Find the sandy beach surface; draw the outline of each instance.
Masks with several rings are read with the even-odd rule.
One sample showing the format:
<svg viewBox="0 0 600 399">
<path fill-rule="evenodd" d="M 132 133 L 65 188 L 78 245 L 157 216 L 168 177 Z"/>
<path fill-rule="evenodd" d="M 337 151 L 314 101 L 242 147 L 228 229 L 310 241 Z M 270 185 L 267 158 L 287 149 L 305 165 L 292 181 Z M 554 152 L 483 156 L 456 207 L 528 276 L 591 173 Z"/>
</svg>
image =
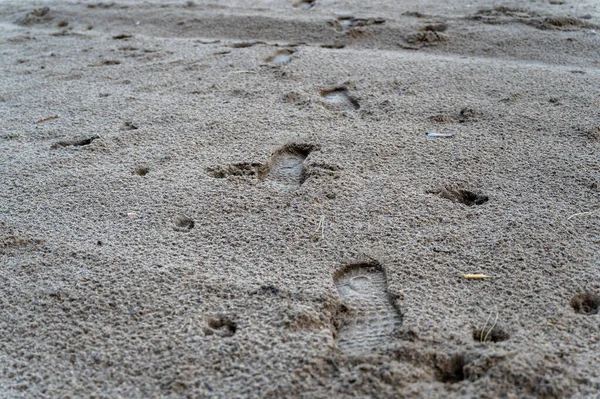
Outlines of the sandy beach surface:
<svg viewBox="0 0 600 399">
<path fill-rule="evenodd" d="M 2 0 L 0 12 L 0 398 L 528 398 L 599 398 L 600 392 L 600 3 L 594 0 L 546 0 L 364 1 L 352 0 L 36 1 Z"/>
</svg>

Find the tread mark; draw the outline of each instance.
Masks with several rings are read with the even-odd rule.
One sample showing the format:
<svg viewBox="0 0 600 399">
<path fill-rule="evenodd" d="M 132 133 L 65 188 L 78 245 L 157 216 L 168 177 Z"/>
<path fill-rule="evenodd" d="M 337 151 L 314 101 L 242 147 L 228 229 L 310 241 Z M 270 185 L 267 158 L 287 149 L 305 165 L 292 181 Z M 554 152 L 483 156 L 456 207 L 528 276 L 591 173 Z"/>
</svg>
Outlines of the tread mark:
<svg viewBox="0 0 600 399">
<path fill-rule="evenodd" d="M 337 338 L 340 349 L 347 352 L 364 353 L 371 351 L 385 342 L 401 324 L 402 320 L 392 302 L 392 297 L 387 291 L 387 282 L 385 274 L 380 265 L 360 263 L 346 266 L 337 272 L 334 278 L 338 291 L 344 303 L 346 311 L 342 315 L 341 325 L 339 329 Z"/>
<path fill-rule="evenodd" d="M 268 163 L 268 171 L 265 179 L 283 188 L 292 189 L 296 189 L 304 182 L 305 178 L 303 163 L 307 157 L 313 150 L 317 149 L 315 145 L 307 144 L 289 144 L 274 152 Z"/>
</svg>

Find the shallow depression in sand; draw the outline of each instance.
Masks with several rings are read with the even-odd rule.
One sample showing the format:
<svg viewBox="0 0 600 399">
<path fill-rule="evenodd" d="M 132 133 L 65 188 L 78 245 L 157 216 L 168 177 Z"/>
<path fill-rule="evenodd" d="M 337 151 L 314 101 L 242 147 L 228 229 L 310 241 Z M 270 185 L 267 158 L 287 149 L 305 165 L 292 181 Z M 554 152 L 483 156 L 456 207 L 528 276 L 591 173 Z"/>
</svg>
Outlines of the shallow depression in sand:
<svg viewBox="0 0 600 399">
<path fill-rule="evenodd" d="M 300 182 L 300 178 L 302 171 L 302 165 L 305 159 L 302 155 L 292 154 L 287 154 L 279 158 L 275 161 L 269 174 L 269 178 L 277 181 L 285 185 L 298 185 Z"/>
<path fill-rule="evenodd" d="M 283 66 L 288 64 L 291 62 L 292 58 L 293 51 L 287 50 L 281 50 L 274 54 L 273 56 L 268 58 L 267 61 L 271 63 L 274 66 Z"/>
<path fill-rule="evenodd" d="M 295 2 L 293 6 L 300 9 L 305 10 L 307 10 L 313 7 L 315 3 L 315 0 L 300 0 L 300 1 Z"/>
<path fill-rule="evenodd" d="M 384 273 L 379 267 L 367 264 L 349 266 L 338 275 L 335 280 L 339 294 L 347 309 L 344 314 L 338 334 L 338 345 L 341 350 L 354 353 L 367 353 L 385 343 L 401 324 L 401 319 L 392 303 L 392 299 L 387 290 L 387 281 Z"/>
<path fill-rule="evenodd" d="M 288 189 L 296 189 L 304 182 L 303 163 L 311 152 L 316 149 L 314 145 L 291 144 L 283 147 L 273 153 L 268 163 L 268 171 L 265 180 L 281 188 Z"/>
<path fill-rule="evenodd" d="M 336 88 L 334 89 L 321 91 L 320 95 L 321 94 L 323 105 L 327 108 L 334 111 L 349 111 L 356 110 L 360 108 L 360 106 L 357 100 L 349 95 L 347 89 L 343 88 Z"/>
</svg>

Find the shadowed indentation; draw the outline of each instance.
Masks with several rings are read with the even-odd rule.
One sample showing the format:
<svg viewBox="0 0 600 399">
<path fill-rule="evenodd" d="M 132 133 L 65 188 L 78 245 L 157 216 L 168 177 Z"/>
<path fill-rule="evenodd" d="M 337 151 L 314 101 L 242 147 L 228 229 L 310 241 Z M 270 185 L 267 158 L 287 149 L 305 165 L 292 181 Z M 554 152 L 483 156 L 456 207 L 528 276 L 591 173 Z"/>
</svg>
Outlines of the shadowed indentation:
<svg viewBox="0 0 600 399">
<path fill-rule="evenodd" d="M 382 18 L 357 18 L 353 16 L 349 15 L 338 16 L 335 20 L 328 22 L 333 26 L 337 32 L 344 33 L 352 33 L 353 30 L 358 27 L 362 27 L 372 25 L 376 25 L 385 23 L 385 20 Z"/>
<path fill-rule="evenodd" d="M 189 232 L 193 227 L 194 229 L 195 224 L 194 220 L 188 217 L 183 215 L 178 215 L 180 216 L 175 217 L 173 221 L 173 228 L 175 231 L 182 232 Z"/>
<path fill-rule="evenodd" d="M 30 26 L 36 24 L 47 23 L 52 21 L 54 14 L 49 7 L 45 6 L 43 7 L 37 8 L 19 17 L 15 21 L 15 25 L 26 26 Z"/>
<path fill-rule="evenodd" d="M 488 24 L 499 25 L 513 23 L 519 23 L 529 25 L 541 30 L 566 30 L 589 29 L 597 29 L 598 25 L 584 21 L 580 18 L 569 16 L 552 16 L 544 17 L 534 11 L 521 8 L 516 8 L 501 6 L 490 9 L 482 9 L 467 18 Z"/>
<path fill-rule="evenodd" d="M 292 143 L 284 146 L 273 152 L 269 159 L 266 163 L 238 163 L 223 165 L 219 165 L 207 168 L 206 171 L 210 176 L 217 178 L 226 178 L 231 176 L 252 177 L 260 181 L 268 182 L 285 189 L 296 189 L 305 181 L 308 176 L 303 165 L 305 160 L 312 151 L 320 149 L 320 145 L 301 143 Z"/>
<path fill-rule="evenodd" d="M 141 176 L 145 176 L 149 173 L 150 169 L 149 168 L 144 166 L 140 166 L 133 170 L 133 174 Z"/>
<path fill-rule="evenodd" d="M 435 363 L 437 373 L 436 374 L 438 381 L 445 383 L 456 383 L 465 380 L 467 376 L 465 372 L 465 367 L 467 362 L 464 354 L 456 354 L 450 357 L 448 357 L 443 355 L 438 358 L 436 358 Z"/>
<path fill-rule="evenodd" d="M 307 10 L 311 8 L 315 5 L 316 1 L 317 0 L 299 0 L 292 5 L 296 8 Z"/>
<path fill-rule="evenodd" d="M 51 149 L 57 149 L 62 147 L 75 146 L 85 146 L 91 144 L 94 140 L 99 138 L 99 136 L 91 136 L 93 137 L 86 138 L 82 138 L 67 140 L 60 141 L 55 143 L 51 146 Z"/>
<path fill-rule="evenodd" d="M 275 66 L 281 66 L 286 65 L 290 63 L 292 59 L 292 55 L 294 52 L 294 50 L 285 49 L 278 51 L 274 54 L 266 58 L 265 61 Z"/>
<path fill-rule="evenodd" d="M 229 176 L 259 176 L 263 175 L 265 170 L 265 166 L 261 163 L 232 163 L 234 164 L 220 165 L 212 167 L 207 168 L 206 170 L 209 175 L 216 178 L 226 178 Z"/>
<path fill-rule="evenodd" d="M 600 310 L 600 295 L 593 293 L 587 292 L 583 292 L 577 294 L 573 296 L 570 303 L 573 310 L 577 313 L 588 315 L 598 314 Z"/>
<path fill-rule="evenodd" d="M 312 144 L 288 144 L 273 153 L 267 165 L 268 169 L 265 179 L 283 188 L 294 189 L 299 187 L 305 181 L 303 164 L 305 160 L 311 152 L 318 148 Z"/>
<path fill-rule="evenodd" d="M 478 342 L 495 342 L 493 343 L 504 341 L 510 338 L 510 334 L 504 330 L 501 326 L 494 325 L 489 328 L 486 326 L 473 330 L 473 339 Z"/>
<path fill-rule="evenodd" d="M 360 105 L 358 101 L 353 97 L 349 95 L 347 88 L 343 87 L 335 87 L 337 88 L 322 90 L 320 93 L 322 100 L 323 105 L 327 108 L 334 111 L 350 111 L 359 109 Z"/>
<path fill-rule="evenodd" d="M 206 323 L 206 328 L 204 329 L 205 335 L 217 335 L 223 337 L 231 337 L 236 333 L 237 329 L 237 324 L 228 317 L 224 316 L 213 316 L 207 318 Z"/>
<path fill-rule="evenodd" d="M 465 189 L 458 189 L 447 187 L 439 189 L 431 190 L 427 192 L 431 194 L 435 194 L 443 198 L 448 199 L 452 201 L 464 204 L 468 206 L 477 205 L 481 205 L 485 203 L 489 200 L 489 196 L 470 191 Z"/>
</svg>

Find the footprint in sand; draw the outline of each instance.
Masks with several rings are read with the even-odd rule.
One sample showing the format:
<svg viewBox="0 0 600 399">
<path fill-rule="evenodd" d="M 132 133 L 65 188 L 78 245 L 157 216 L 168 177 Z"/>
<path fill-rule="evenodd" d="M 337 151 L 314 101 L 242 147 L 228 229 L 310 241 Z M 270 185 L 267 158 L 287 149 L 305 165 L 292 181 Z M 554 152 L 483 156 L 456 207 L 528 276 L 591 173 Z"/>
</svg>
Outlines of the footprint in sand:
<svg viewBox="0 0 600 399">
<path fill-rule="evenodd" d="M 336 272 L 334 279 L 339 293 L 344 303 L 344 310 L 341 315 L 341 324 L 337 335 L 338 345 L 342 351 L 357 354 L 364 354 L 370 352 L 386 342 L 400 326 L 402 322 L 401 318 L 393 304 L 393 298 L 387 291 L 387 282 L 385 274 L 380 265 L 360 263 L 346 266 Z"/>
<path fill-rule="evenodd" d="M 213 177 L 218 178 L 226 178 L 230 176 L 241 176 L 254 177 L 261 181 L 267 182 L 284 189 L 291 190 L 299 188 L 306 178 L 306 174 L 304 170 L 304 161 L 311 152 L 319 149 L 319 145 L 309 144 L 300 144 L 293 143 L 284 146 L 275 151 L 266 163 L 237 163 L 207 168 L 207 173 Z"/>
<path fill-rule="evenodd" d="M 23 26 L 29 26 L 37 24 L 50 23 L 54 18 L 54 13 L 49 7 L 45 6 L 40 8 L 35 9 L 20 16 L 14 21 L 16 25 Z"/>
<path fill-rule="evenodd" d="M 296 8 L 302 9 L 303 10 L 307 10 L 311 8 L 315 5 L 316 1 L 317 0 L 301 0 L 296 2 L 292 5 Z"/>
<path fill-rule="evenodd" d="M 280 50 L 265 59 L 265 62 L 269 63 L 274 66 L 278 67 L 286 65 L 290 63 L 292 59 L 293 50 L 285 49 L 284 50 Z"/>
<path fill-rule="evenodd" d="M 347 34 L 352 32 L 355 28 L 368 26 L 373 25 L 377 25 L 385 23 L 385 19 L 381 18 L 371 18 L 367 19 L 363 18 L 356 18 L 351 15 L 341 15 L 334 20 L 329 22 L 334 28 L 338 33 L 342 33 Z"/>
<path fill-rule="evenodd" d="M 310 153 L 315 149 L 315 145 L 305 144 L 306 145 L 291 144 L 283 147 L 273 153 L 268 163 L 268 169 L 265 180 L 285 189 L 296 189 L 305 181 L 303 163 Z"/>
<path fill-rule="evenodd" d="M 359 109 L 360 107 L 359 103 L 354 97 L 350 96 L 346 87 L 337 87 L 335 88 L 323 90 L 320 92 L 322 104 L 327 108 L 333 111 L 351 111 Z"/>
</svg>

